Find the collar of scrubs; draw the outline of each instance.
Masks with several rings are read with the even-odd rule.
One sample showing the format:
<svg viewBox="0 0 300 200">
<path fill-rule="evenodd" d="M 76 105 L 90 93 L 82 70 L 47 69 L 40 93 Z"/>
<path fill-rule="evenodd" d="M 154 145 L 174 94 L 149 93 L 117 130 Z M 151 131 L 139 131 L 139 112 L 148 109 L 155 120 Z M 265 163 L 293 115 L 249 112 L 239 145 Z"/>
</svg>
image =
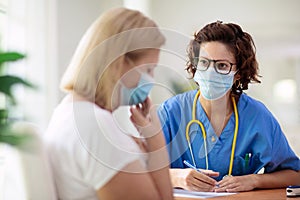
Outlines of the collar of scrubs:
<svg viewBox="0 0 300 200">
<path fill-rule="evenodd" d="M 200 95 L 200 89 L 196 94 L 193 101 L 192 116 L 192 120 L 190 120 L 186 127 L 186 140 L 187 140 L 192 159 L 193 163 L 193 164 L 196 168 L 195 158 L 194 160 L 194 155 L 193 151 L 191 147 L 191 143 L 189 134 L 190 126 L 195 123 L 196 124 L 201 128 L 202 135 L 203 135 L 205 155 L 206 163 L 206 169 L 209 169 L 208 163 L 207 142 L 207 135 L 205 129 L 202 122 L 196 119 L 196 109 L 197 101 Z M 228 174 L 227 176 L 231 176 L 232 172 L 234 158 L 236 143 L 237 138 L 239 121 L 238 118 L 239 118 L 237 108 L 236 102 L 234 97 L 232 95 L 233 109 L 234 107 L 235 122 L 234 137 L 233 137 L 231 153 L 230 159 L 230 163 L 229 167 Z"/>
</svg>

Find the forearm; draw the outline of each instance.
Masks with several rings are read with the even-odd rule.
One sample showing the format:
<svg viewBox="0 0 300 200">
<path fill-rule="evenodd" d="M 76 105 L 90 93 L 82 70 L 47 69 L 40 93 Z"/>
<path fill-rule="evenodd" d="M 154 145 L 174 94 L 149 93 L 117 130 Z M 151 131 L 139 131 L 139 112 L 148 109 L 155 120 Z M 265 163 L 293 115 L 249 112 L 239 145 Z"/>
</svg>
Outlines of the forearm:
<svg viewBox="0 0 300 200">
<path fill-rule="evenodd" d="M 169 167 L 169 160 L 165 142 L 164 137 L 161 132 L 151 137 L 147 138 L 146 139 L 146 149 L 148 153 L 148 164 L 147 166 L 150 174 L 154 182 L 156 187 L 162 198 L 163 199 L 172 199 L 173 194 L 172 191 L 172 186 L 170 182 Z"/>
<path fill-rule="evenodd" d="M 156 109 L 150 109 L 153 105 L 148 97 L 142 104 L 135 107 L 131 107 L 130 111 L 132 112 L 131 120 L 135 125 L 137 129 L 140 133 L 145 139 L 145 149 L 147 153 L 148 158 L 147 163 L 147 169 L 159 194 L 161 198 L 159 199 L 173 199 L 173 195 L 172 186 L 170 181 L 169 168 L 169 159 L 166 147 L 165 139 L 161 130 L 160 122 L 158 116 L 157 118 Z"/>
<path fill-rule="evenodd" d="M 267 174 L 256 174 L 250 175 L 253 177 L 254 181 L 254 188 L 266 189 L 267 188 L 279 188 L 286 187 L 290 185 L 300 185 L 300 171 L 286 170 L 283 170 L 279 171 Z"/>
<path fill-rule="evenodd" d="M 161 199 L 167 200 L 168 199 L 173 199 L 173 190 L 172 186 L 170 182 L 169 170 L 168 167 L 165 167 L 155 171 L 149 172 L 152 178 L 159 193 L 161 197 Z"/>
</svg>

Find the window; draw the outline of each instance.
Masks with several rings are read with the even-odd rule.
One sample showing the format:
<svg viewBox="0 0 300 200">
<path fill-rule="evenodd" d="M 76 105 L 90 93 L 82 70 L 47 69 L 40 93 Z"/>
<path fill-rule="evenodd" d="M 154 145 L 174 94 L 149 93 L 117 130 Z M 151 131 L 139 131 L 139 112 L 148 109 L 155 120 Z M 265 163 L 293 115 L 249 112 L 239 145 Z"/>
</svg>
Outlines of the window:
<svg viewBox="0 0 300 200">
<path fill-rule="evenodd" d="M 33 90 L 21 87 L 16 87 L 14 91 L 17 98 L 18 105 L 12 114 L 14 117 L 34 122 L 43 129 L 47 126 L 50 114 L 53 110 L 53 105 L 57 105 L 57 95 L 53 91 L 58 91 L 56 72 L 57 67 L 55 54 L 56 32 L 55 1 L 41 0 L 0 0 L 1 10 L 1 17 L 4 16 L 5 20 L 0 19 L 0 23 L 7 21 L 4 25 L 0 24 L 1 28 L 5 34 L 3 41 L 5 41 L 5 50 L 16 51 L 26 54 L 26 58 L 19 63 L 13 63 L 14 67 L 9 67 L 9 73 L 23 77 L 38 87 L 38 90 Z"/>
<path fill-rule="evenodd" d="M 0 0 L 0 50 L 2 50 L 3 49 L 5 45 L 4 40 L 5 42 L 6 31 L 7 13 L 7 8 L 6 4 L 7 5 L 5 0 Z M 0 109 L 4 107 L 5 105 L 5 98 L 3 94 L 0 94 Z"/>
<path fill-rule="evenodd" d="M 6 20 L 7 15 L 6 14 L 7 10 L 5 9 L 7 9 L 6 2 L 5 4 L 4 0 L 0 0 L 0 45 L 2 48 L 3 44 L 3 43 L 5 35 L 5 30 L 6 24 L 7 18 Z"/>
</svg>

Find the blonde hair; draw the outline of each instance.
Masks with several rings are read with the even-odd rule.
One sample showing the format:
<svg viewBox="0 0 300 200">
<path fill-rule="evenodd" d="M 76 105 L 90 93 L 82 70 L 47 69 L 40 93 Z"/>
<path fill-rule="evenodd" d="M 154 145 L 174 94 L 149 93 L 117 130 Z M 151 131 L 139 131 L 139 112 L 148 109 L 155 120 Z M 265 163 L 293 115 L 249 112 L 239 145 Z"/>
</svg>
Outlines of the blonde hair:
<svg viewBox="0 0 300 200">
<path fill-rule="evenodd" d="M 60 87 L 64 91 L 69 92 L 73 91 L 78 94 L 97 104 L 102 107 L 107 104 L 106 97 L 110 91 L 112 86 L 117 82 L 116 70 L 121 71 L 122 63 L 124 63 L 125 56 L 130 56 L 130 59 L 138 59 L 139 55 L 146 54 L 148 48 L 159 48 L 164 44 L 165 40 L 154 21 L 144 16 L 141 12 L 124 8 L 116 8 L 106 12 L 97 19 L 89 28 L 81 40 L 62 79 Z"/>
</svg>

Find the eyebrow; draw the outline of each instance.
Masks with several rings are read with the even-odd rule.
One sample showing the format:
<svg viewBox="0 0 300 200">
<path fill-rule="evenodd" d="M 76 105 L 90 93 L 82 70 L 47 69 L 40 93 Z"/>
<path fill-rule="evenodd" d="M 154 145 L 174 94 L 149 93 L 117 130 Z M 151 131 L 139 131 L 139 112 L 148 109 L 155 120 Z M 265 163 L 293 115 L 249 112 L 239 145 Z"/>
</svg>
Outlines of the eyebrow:
<svg viewBox="0 0 300 200">
<path fill-rule="evenodd" d="M 214 61 L 226 61 L 230 63 L 235 64 L 235 62 L 233 62 L 227 59 L 211 59 L 203 56 L 199 56 L 199 58 L 203 58 Z"/>
</svg>

